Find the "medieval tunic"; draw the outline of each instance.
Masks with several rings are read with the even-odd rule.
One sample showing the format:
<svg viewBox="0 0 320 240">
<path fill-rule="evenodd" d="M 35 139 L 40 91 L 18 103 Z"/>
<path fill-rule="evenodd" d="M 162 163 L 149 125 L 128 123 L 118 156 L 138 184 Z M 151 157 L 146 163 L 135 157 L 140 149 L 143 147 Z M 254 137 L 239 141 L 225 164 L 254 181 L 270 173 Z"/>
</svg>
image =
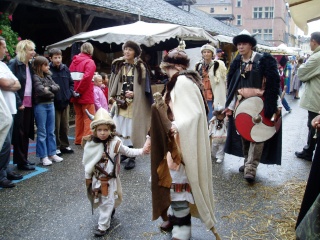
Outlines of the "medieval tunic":
<svg viewBox="0 0 320 240">
<path fill-rule="evenodd" d="M 252 59 L 252 67 L 251 71 L 246 71 L 246 63 L 241 62 L 241 55 L 238 55 L 232 63 L 228 75 L 228 92 L 226 104 L 231 110 L 235 110 L 237 95 L 241 95 L 242 97 L 257 96 L 263 96 L 264 100 L 264 104 L 265 116 L 271 118 L 273 114 L 277 111 L 278 104 L 278 97 L 280 85 L 280 80 L 275 59 L 270 54 L 264 53 L 263 55 L 254 52 Z M 282 138 L 282 130 L 280 126 L 279 131 L 271 138 L 264 142 L 260 163 L 271 164 L 281 164 Z M 229 122 L 228 131 L 225 149 L 226 153 L 238 156 L 243 158 L 242 144 L 240 135 L 237 134 L 233 116 L 229 116 Z M 240 75 L 244 73 L 245 79 Z"/>
<path fill-rule="evenodd" d="M 149 129 L 149 125 L 151 114 L 150 108 L 152 103 L 151 88 L 147 71 L 145 65 L 139 58 L 134 64 L 135 66 L 133 72 L 133 94 L 134 92 L 133 100 L 128 110 L 132 109 L 132 113 L 128 113 L 131 118 L 131 130 L 126 129 L 130 132 L 130 136 L 128 132 L 122 132 L 126 135 L 129 135 L 132 143 L 134 147 L 142 147 L 145 142 L 145 137 Z M 114 97 L 122 95 L 124 82 L 123 79 L 123 69 L 125 66 L 125 60 L 122 56 L 121 58 L 115 59 L 112 64 L 112 71 L 109 83 L 109 97 Z M 118 121 L 119 112 L 115 115 L 114 119 L 118 124 L 122 125 L 126 124 Z M 124 112 L 119 111 L 121 115 L 124 116 Z"/>
<path fill-rule="evenodd" d="M 182 159 L 185 165 L 176 169 L 175 175 L 171 166 L 170 173 L 172 183 L 183 182 L 188 182 L 191 186 L 193 200 L 196 206 L 201 219 L 204 223 L 207 229 L 211 229 L 214 225 L 215 220 L 214 213 L 213 185 L 212 180 L 212 166 L 205 105 L 204 100 L 198 86 L 189 78 L 185 74 L 196 78 L 200 81 L 200 77 L 195 71 L 186 71 L 178 76 L 175 84 L 170 93 L 171 101 L 169 105 L 174 117 L 174 123 L 178 130 L 178 140 L 182 155 Z M 154 220 L 161 216 L 166 221 L 166 211 L 170 205 L 170 200 L 183 200 L 192 203 L 192 199 L 190 199 L 188 193 L 183 196 L 172 195 L 172 199 L 170 199 L 170 189 L 161 185 L 163 180 L 159 170 L 164 160 L 168 168 L 166 156 L 168 150 L 166 137 L 162 130 L 163 126 L 161 122 L 158 118 L 154 106 L 152 111 L 151 136 L 152 140 L 151 151 L 152 186 L 153 208 L 153 218 Z"/>
<path fill-rule="evenodd" d="M 142 154 L 142 149 L 134 149 L 124 146 L 121 142 L 120 138 L 115 136 L 112 140 L 105 142 L 97 140 L 91 136 L 87 137 L 83 140 L 87 140 L 84 146 L 83 160 L 82 161 L 84 166 L 86 179 L 92 179 L 92 189 L 101 189 L 101 184 L 100 177 L 107 177 L 100 172 L 95 171 L 95 165 L 98 164 L 105 171 L 110 175 L 115 174 L 115 177 L 108 180 L 108 194 L 106 197 L 99 193 L 99 197 L 93 206 L 94 207 L 99 207 L 99 220 L 98 222 L 100 230 L 107 230 L 110 226 L 111 216 L 113 209 L 121 204 L 122 200 L 122 191 L 120 179 L 119 174 L 120 167 L 120 163 L 119 154 L 125 155 L 129 157 L 134 157 Z M 104 151 L 106 151 L 112 160 L 105 161 L 101 161 Z"/>
</svg>

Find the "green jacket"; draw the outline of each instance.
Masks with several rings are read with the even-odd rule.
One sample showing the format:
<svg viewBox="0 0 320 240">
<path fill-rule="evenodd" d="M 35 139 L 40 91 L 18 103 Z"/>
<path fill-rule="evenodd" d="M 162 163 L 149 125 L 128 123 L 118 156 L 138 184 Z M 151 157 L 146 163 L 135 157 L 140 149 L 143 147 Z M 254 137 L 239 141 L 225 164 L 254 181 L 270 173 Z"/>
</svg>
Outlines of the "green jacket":
<svg viewBox="0 0 320 240">
<path fill-rule="evenodd" d="M 298 76 L 301 82 L 305 83 L 305 89 L 304 93 L 301 98 L 300 107 L 312 112 L 318 113 L 320 110 L 320 63 L 319 65 L 320 59 L 320 46 L 318 46 L 311 55 L 307 61 L 307 62 L 301 65 L 298 70 Z"/>
</svg>

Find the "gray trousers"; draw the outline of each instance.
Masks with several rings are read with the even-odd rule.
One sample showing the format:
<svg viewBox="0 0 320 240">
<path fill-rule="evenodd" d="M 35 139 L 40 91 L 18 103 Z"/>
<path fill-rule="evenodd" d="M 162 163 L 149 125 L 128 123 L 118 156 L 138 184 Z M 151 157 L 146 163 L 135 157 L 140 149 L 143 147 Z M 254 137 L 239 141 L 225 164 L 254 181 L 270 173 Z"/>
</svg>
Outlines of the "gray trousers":
<svg viewBox="0 0 320 240">
<path fill-rule="evenodd" d="M 244 171 L 244 175 L 249 174 L 255 177 L 258 165 L 259 165 L 264 145 L 264 142 L 258 143 L 250 142 L 243 138 L 241 138 L 242 140 L 243 151 L 244 157 L 244 164 L 245 168 Z"/>
</svg>

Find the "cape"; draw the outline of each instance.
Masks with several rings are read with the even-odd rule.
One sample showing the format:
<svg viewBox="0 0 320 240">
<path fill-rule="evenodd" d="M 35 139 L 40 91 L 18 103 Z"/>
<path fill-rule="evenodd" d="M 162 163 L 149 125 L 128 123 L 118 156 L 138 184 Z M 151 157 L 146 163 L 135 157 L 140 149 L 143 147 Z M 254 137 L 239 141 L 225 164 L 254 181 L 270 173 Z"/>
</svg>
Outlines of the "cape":
<svg viewBox="0 0 320 240">
<path fill-rule="evenodd" d="M 171 110 L 174 116 L 174 122 L 178 129 L 180 148 L 188 179 L 191 186 L 192 192 L 197 210 L 200 218 L 208 229 L 214 228 L 215 219 L 214 214 L 214 201 L 213 192 L 211 155 L 206 114 L 206 107 L 204 103 L 203 95 L 197 83 L 201 82 L 200 76 L 194 71 L 185 71 L 178 76 L 176 81 L 170 92 L 172 108 Z M 151 153 L 152 189 L 153 207 L 159 209 L 154 209 L 153 219 L 157 219 L 160 216 L 166 220 L 166 210 L 170 203 L 170 188 L 158 187 L 159 182 L 158 167 L 168 151 L 168 141 L 166 128 L 161 122 L 160 117 L 154 107 L 152 109 L 152 118 L 150 131 L 152 140 Z M 162 200 L 157 200 L 158 196 Z M 169 87 L 171 79 L 168 83 Z M 165 169 L 164 171 L 170 171 Z"/>
<path fill-rule="evenodd" d="M 82 162 L 83 166 L 84 166 L 85 176 L 86 179 L 91 179 L 94 169 L 95 164 L 99 162 L 104 151 L 104 148 L 102 143 L 97 143 L 92 140 L 92 136 L 90 135 L 83 137 L 82 147 L 83 146 L 84 146 L 84 150 Z M 118 174 L 116 178 L 117 184 L 117 189 L 118 197 L 115 201 L 115 207 L 119 206 L 121 204 L 122 200 L 122 189 L 121 184 L 120 177 Z M 110 149 L 110 153 L 109 154 L 112 159 L 114 158 L 118 151 L 118 149 L 114 150 L 115 149 Z M 113 146 L 115 145 L 114 143 L 118 141 L 122 141 L 119 138 L 115 136 L 111 141 L 113 144 L 109 143 Z"/>
</svg>

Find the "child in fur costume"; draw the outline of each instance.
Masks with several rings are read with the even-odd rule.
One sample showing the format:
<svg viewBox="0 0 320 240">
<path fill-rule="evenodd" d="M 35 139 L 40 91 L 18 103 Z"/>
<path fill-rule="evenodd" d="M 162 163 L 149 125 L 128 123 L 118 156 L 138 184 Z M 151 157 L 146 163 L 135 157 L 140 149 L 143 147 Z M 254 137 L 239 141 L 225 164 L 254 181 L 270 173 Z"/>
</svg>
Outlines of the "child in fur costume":
<svg viewBox="0 0 320 240">
<path fill-rule="evenodd" d="M 82 160 L 85 170 L 85 176 L 88 196 L 93 208 L 99 207 L 100 217 L 99 215 L 98 226 L 94 233 L 97 236 L 102 236 L 106 234 L 116 207 L 122 202 L 122 190 L 119 176 L 120 164 L 120 154 L 133 157 L 148 153 L 144 148 L 136 149 L 125 147 L 119 137 L 115 136 L 116 127 L 107 110 L 100 108 L 96 113 L 90 125 L 94 135 L 90 135 L 83 138 L 82 145 L 84 147 L 83 160 Z"/>
<path fill-rule="evenodd" d="M 216 158 L 216 163 L 221 163 L 224 159 L 224 149 L 227 133 L 227 119 L 223 111 L 224 110 L 223 106 L 218 105 L 214 110 L 213 117 L 210 121 L 209 124 L 209 135 L 211 144 L 212 156 L 212 157 Z"/>
</svg>

